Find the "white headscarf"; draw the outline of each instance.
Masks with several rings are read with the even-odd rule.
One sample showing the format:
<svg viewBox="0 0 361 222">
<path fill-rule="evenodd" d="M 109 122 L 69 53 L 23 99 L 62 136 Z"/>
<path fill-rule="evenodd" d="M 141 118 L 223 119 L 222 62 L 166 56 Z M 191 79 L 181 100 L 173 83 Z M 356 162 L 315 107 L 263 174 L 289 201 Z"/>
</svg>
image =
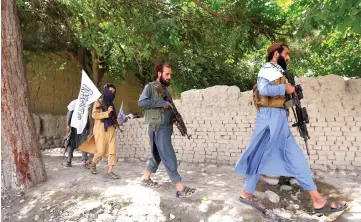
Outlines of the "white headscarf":
<svg viewBox="0 0 361 222">
<path fill-rule="evenodd" d="M 258 76 L 266 79 L 270 81 L 273 81 L 283 76 L 284 69 L 283 71 L 282 67 L 277 64 L 269 62 L 268 62 L 263 65 L 263 66 L 260 70 Z"/>
</svg>

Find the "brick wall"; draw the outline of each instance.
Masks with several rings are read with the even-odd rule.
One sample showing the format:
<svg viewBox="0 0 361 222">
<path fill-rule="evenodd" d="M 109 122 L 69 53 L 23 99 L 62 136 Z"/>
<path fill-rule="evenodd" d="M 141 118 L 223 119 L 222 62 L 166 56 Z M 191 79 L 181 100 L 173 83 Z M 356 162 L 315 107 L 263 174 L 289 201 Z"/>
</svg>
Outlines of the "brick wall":
<svg viewBox="0 0 361 222">
<path fill-rule="evenodd" d="M 182 93 L 180 100 L 174 101 L 184 119 L 189 133 L 193 136 L 190 140 L 180 135 L 178 129 L 174 128 L 173 143 L 179 161 L 199 163 L 203 162 L 234 165 L 246 148 L 252 133 L 255 121 L 256 111 L 253 104 L 251 91 L 241 92 L 238 87 L 216 86 L 205 89 L 199 90 L 192 90 Z M 344 81 L 340 76 L 330 75 L 325 77 L 296 79 L 296 82 L 301 84 L 304 90 L 304 98 L 301 103 L 307 107 L 310 118 L 308 128 L 311 138 L 308 142 L 311 155 L 309 162 L 312 168 L 321 170 L 334 169 L 361 170 L 361 79 Z M 149 141 L 147 131 L 147 126 L 143 124 L 143 119 L 129 120 L 124 127 L 124 133 L 118 135 L 117 140 L 118 151 L 121 158 L 137 158 L 146 161 L 149 151 Z M 304 143 L 298 135 L 296 128 L 292 128 L 293 135 L 304 151 Z M 290 125 L 293 120 L 290 115 Z"/>
</svg>

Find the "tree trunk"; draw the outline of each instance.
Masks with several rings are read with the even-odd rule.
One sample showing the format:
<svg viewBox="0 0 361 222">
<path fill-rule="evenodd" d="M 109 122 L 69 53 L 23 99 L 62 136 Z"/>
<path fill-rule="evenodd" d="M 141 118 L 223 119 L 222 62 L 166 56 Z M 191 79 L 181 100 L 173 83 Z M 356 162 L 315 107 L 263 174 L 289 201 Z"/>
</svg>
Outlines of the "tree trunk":
<svg viewBox="0 0 361 222">
<path fill-rule="evenodd" d="M 92 78 L 91 73 L 93 72 L 90 72 L 92 68 L 92 67 L 89 68 L 86 61 L 87 59 L 88 53 L 87 49 L 81 46 L 79 46 L 75 48 L 66 49 L 65 51 L 70 59 L 71 61 L 72 59 L 73 63 L 77 65 L 79 69 L 80 77 L 81 75 L 81 70 L 83 70 L 88 74 L 90 78 Z M 91 58 L 90 59 L 91 61 Z"/>
<path fill-rule="evenodd" d="M 2 179 L 1 193 L 6 196 L 12 194 L 25 191 L 29 187 L 46 180 L 46 174 L 43 159 L 39 148 L 35 125 L 30 108 L 29 95 L 30 95 L 26 77 L 23 59 L 23 51 L 20 33 L 19 20 L 17 15 L 16 0 L 1 0 L 1 11 L 2 67 L 1 92 L 2 96 L 1 105 L 2 114 L 1 119 L 1 181 Z"/>
<path fill-rule="evenodd" d="M 92 79 L 94 84 L 99 88 L 100 83 L 99 68 L 99 61 L 98 56 L 95 49 L 93 48 L 91 49 L 92 63 Z"/>
<path fill-rule="evenodd" d="M 77 48 L 79 49 L 67 49 L 66 52 L 71 60 L 78 66 L 80 70 L 83 69 L 88 75 L 92 80 L 95 85 L 99 88 L 100 87 L 100 83 L 102 80 L 104 76 L 106 70 L 103 66 L 104 61 L 100 63 L 99 59 L 104 59 L 99 57 L 95 49 L 94 48 L 90 50 L 90 55 L 91 55 L 88 59 L 88 51 L 83 47 L 81 46 Z M 89 61 L 86 60 L 91 60 Z"/>
</svg>

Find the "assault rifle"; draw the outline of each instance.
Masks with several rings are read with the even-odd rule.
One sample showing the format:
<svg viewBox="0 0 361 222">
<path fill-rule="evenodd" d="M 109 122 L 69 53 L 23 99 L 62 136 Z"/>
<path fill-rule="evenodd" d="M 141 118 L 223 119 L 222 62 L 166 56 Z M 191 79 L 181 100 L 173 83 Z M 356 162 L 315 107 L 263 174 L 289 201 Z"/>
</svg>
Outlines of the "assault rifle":
<svg viewBox="0 0 361 222">
<path fill-rule="evenodd" d="M 118 119 L 113 118 L 115 117 L 111 115 L 109 115 L 109 118 L 114 126 L 117 127 L 115 128 L 121 131 L 119 132 L 124 132 L 122 131 L 124 130 L 120 129 L 120 125 L 117 120 Z M 101 111 L 107 111 L 108 109 L 105 104 L 101 103 L 101 101 L 98 102 L 100 102 L 100 106 L 96 108 L 101 109 L 103 110 Z"/>
<path fill-rule="evenodd" d="M 171 108 L 172 113 L 175 115 L 176 123 L 177 128 L 178 128 L 181 133 L 182 136 L 187 136 L 189 140 L 191 136 L 192 135 L 188 135 L 186 126 L 181 115 L 176 108 L 175 104 L 173 102 L 167 95 L 164 86 L 160 84 L 160 85 L 156 87 L 156 88 L 158 92 L 163 98 L 166 101 L 170 103 L 172 107 Z"/>
<path fill-rule="evenodd" d="M 296 86 L 295 82 L 294 77 L 292 73 L 286 71 L 282 73 L 287 79 L 289 84 L 290 84 L 295 87 L 295 91 L 294 94 L 290 94 L 286 95 L 287 101 L 285 102 L 285 106 L 287 107 L 291 107 L 294 115 L 295 121 L 295 123 L 291 125 L 293 126 L 291 127 L 297 127 L 301 137 L 304 139 L 306 147 L 307 155 L 310 156 L 310 155 L 307 142 L 307 140 L 311 138 L 309 137 L 306 124 L 310 123 L 309 122 L 309 119 L 306 107 L 302 107 L 301 102 L 300 100 L 303 99 L 303 90 L 301 86 L 302 85 L 297 84 Z"/>
<path fill-rule="evenodd" d="M 68 133 L 67 131 L 67 133 L 65 137 L 64 137 L 62 141 L 64 146 L 64 151 L 63 156 L 64 158 L 65 154 L 67 151 L 69 147 L 71 138 L 71 127 Z"/>
</svg>

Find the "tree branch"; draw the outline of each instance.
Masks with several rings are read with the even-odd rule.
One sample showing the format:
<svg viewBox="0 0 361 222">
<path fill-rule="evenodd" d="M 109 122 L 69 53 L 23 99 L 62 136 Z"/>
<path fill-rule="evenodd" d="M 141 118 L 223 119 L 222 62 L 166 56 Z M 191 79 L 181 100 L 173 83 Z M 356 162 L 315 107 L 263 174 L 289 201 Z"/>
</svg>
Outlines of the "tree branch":
<svg viewBox="0 0 361 222">
<path fill-rule="evenodd" d="M 203 19 L 195 19 L 183 18 L 173 14 L 169 12 L 167 12 L 163 10 L 156 7 L 151 7 L 161 12 L 170 17 L 174 18 L 178 20 L 190 21 L 197 22 L 205 20 Z"/>
<path fill-rule="evenodd" d="M 210 9 L 203 4 L 201 3 L 197 0 L 192 0 L 195 4 L 213 16 L 220 19 L 221 20 L 225 22 L 238 22 L 240 21 L 230 18 L 225 18 L 223 17 L 218 13 L 217 12 Z"/>
<path fill-rule="evenodd" d="M 253 23 L 244 21 L 242 22 L 239 20 L 231 18 L 226 18 L 224 17 L 220 14 L 201 3 L 197 0 L 192 0 L 195 4 L 207 12 L 211 15 L 225 22 L 236 23 L 242 23 L 250 26 L 258 30 L 259 30 L 265 34 L 269 35 L 273 33 L 274 34 L 289 36 L 289 34 L 280 33 L 269 27 L 265 26 L 266 27 L 256 25 Z"/>
<path fill-rule="evenodd" d="M 135 1 L 128 1 L 130 2 L 125 1 L 123 2 L 118 2 L 121 4 L 139 4 L 139 2 Z"/>
<path fill-rule="evenodd" d="M 66 49 L 65 51 L 66 53 L 73 62 L 77 65 L 79 69 L 81 69 L 81 65 L 80 62 L 73 51 L 69 49 Z"/>
</svg>

